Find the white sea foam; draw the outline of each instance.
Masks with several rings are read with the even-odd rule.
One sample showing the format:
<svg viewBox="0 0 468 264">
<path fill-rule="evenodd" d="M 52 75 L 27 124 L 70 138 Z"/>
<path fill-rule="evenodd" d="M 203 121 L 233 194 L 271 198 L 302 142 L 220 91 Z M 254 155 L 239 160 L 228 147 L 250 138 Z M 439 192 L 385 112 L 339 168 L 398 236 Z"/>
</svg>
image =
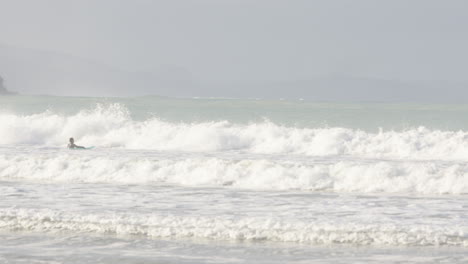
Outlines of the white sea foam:
<svg viewBox="0 0 468 264">
<path fill-rule="evenodd" d="M 40 112 L 26 105 L 7 108 L 12 112 L 0 112 L 0 231 L 9 235 L 38 233 L 42 237 L 63 233 L 86 240 L 90 233 L 104 243 L 114 236 L 136 236 L 149 241 L 153 238 L 189 238 L 222 241 L 257 241 L 325 244 L 420 246 L 447 246 L 468 247 L 467 209 L 468 179 L 468 132 L 430 129 L 423 127 L 415 127 L 402 130 L 401 120 L 386 120 L 387 126 L 401 129 L 372 132 L 377 124 L 365 116 L 353 127 L 348 123 L 360 120 L 341 116 L 347 112 L 328 109 L 326 115 L 317 114 L 312 122 L 306 120 L 315 108 L 303 113 L 294 108 L 293 115 L 265 114 L 276 122 L 247 120 L 262 120 L 248 115 L 258 110 L 238 112 L 242 104 L 234 104 L 231 114 L 211 114 L 222 109 L 226 104 L 207 107 L 200 119 L 194 118 L 198 112 L 184 119 L 186 102 L 173 102 L 125 99 L 133 113 L 120 104 L 103 105 L 79 111 L 81 106 L 93 104 L 87 99 L 80 101 L 59 99 L 50 111 Z M 444 128 L 441 116 L 459 119 L 445 111 L 432 124 L 417 113 L 409 124 L 425 124 L 429 127 Z M 68 138 L 74 136 L 79 145 L 96 146 L 93 150 L 70 150 L 65 148 Z M 336 125 L 369 130 L 321 126 L 333 115 L 339 115 Z M 231 120 L 206 122 L 178 122 L 176 116 L 185 120 Z M 410 110 L 396 106 L 396 113 L 406 113 Z M 371 119 L 384 112 L 389 118 L 388 109 L 375 114 Z M 154 102 L 162 102 L 161 107 L 151 107 Z M 291 115 L 291 122 L 283 122 Z M 47 104 L 56 98 L 47 98 Z M 174 107 L 169 114 L 163 112 Z M 299 119 L 298 126 L 291 125 Z"/>
<path fill-rule="evenodd" d="M 437 245 L 468 246 L 468 238 L 462 229 L 449 226 L 444 227 L 419 225 L 403 226 L 391 224 L 359 224 L 340 222 L 321 223 L 268 217 L 236 217 L 220 216 L 212 217 L 196 216 L 119 214 L 82 214 L 44 209 L 27 209 L 5 208 L 0 210 L 0 230 L 50 232 L 55 233 L 62 232 L 134 235 L 158 238 L 199 238 L 219 240 L 256 240 L 326 244 L 342 243 L 357 245 L 400 245 L 423 246 Z"/>
<path fill-rule="evenodd" d="M 236 124 L 225 121 L 193 123 L 177 123 L 164 121 L 157 118 L 140 121 L 132 120 L 126 108 L 118 104 L 114 104 L 107 107 L 100 106 L 92 110 L 84 110 L 74 115 L 66 116 L 50 112 L 23 116 L 15 114 L 0 113 L 0 144 L 26 144 L 40 146 L 64 146 L 70 136 L 74 136 L 80 144 L 129 149 L 147 149 L 165 151 L 189 151 L 196 152 L 237 150 L 246 153 L 273 154 L 290 154 L 312 156 L 346 155 L 373 158 L 448 160 L 455 159 L 468 159 L 468 132 L 431 130 L 422 127 L 403 131 L 384 131 L 373 133 L 343 128 L 305 128 L 287 127 L 268 122 L 245 124 Z"/>
<path fill-rule="evenodd" d="M 91 155 L 79 155 L 70 150 L 70 154 L 57 153 L 0 155 L 0 179 L 14 180 L 104 183 L 136 183 L 172 184 L 188 186 L 214 186 L 269 190 L 300 190 L 371 193 L 379 192 L 388 193 L 451 194 L 468 194 L 468 165 L 464 163 L 444 163 L 429 161 L 410 161 L 354 160 L 328 160 L 304 161 L 264 159 L 246 159 L 210 157 L 160 157 L 156 156 L 148 157 L 146 152 L 143 156 L 126 157 L 110 156 L 106 153 L 95 153 Z"/>
</svg>

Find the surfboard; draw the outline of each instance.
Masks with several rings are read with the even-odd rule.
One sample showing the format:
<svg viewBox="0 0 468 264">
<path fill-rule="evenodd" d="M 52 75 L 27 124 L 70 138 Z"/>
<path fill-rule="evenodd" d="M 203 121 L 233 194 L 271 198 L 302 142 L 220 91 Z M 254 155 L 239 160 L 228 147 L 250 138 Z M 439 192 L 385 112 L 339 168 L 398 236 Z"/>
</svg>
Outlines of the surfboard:
<svg viewBox="0 0 468 264">
<path fill-rule="evenodd" d="M 71 150 L 90 150 L 95 148 L 95 146 L 89 146 L 91 147 L 79 148 L 71 148 Z"/>
</svg>

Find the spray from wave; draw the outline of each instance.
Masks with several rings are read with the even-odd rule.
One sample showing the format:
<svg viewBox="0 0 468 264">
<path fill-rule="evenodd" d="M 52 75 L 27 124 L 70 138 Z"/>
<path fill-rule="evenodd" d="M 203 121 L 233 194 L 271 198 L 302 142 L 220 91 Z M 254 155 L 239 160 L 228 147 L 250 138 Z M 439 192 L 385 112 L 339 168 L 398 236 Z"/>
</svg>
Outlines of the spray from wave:
<svg viewBox="0 0 468 264">
<path fill-rule="evenodd" d="M 167 184 L 185 186 L 202 186 L 264 190 L 290 190 L 377 193 L 436 194 L 468 194 L 468 165 L 456 162 L 412 161 L 385 161 L 360 159 L 350 160 L 331 159 L 306 161 L 298 160 L 253 159 L 237 156 L 229 158 L 211 157 L 149 157 L 145 152 L 134 157 L 118 156 L 109 157 L 108 153 L 97 153 L 93 155 L 84 155 L 52 153 L 32 154 L 0 155 L 0 180 L 19 180 L 57 182 L 66 182 L 144 184 Z"/>
<path fill-rule="evenodd" d="M 421 127 L 404 131 L 382 131 L 375 133 L 343 128 L 302 128 L 281 126 L 268 121 L 243 125 L 231 123 L 227 121 L 214 122 L 184 123 L 169 122 L 155 118 L 139 121 L 132 120 L 130 113 L 125 107 L 119 104 L 112 104 L 107 106 L 99 105 L 95 109 L 81 111 L 76 114 L 67 116 L 47 111 L 39 114 L 23 115 L 0 113 L 0 145 L 24 144 L 38 146 L 63 147 L 70 136 L 74 136 L 82 144 L 93 145 L 105 148 L 140 149 L 167 151 L 207 152 L 240 151 L 244 153 L 319 156 L 345 155 L 373 158 L 447 160 L 468 158 L 468 133 L 463 131 L 451 131 L 431 130 Z"/>
</svg>

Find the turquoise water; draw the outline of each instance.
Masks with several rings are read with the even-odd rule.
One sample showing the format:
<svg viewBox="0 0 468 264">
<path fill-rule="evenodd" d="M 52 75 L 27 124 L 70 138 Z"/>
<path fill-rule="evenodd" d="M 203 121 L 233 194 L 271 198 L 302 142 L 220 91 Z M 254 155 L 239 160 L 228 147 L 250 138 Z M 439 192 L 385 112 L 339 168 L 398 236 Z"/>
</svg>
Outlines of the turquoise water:
<svg viewBox="0 0 468 264">
<path fill-rule="evenodd" d="M 280 101 L 228 99 L 184 99 L 155 97 L 111 98 L 36 96 L 2 96 L 0 100 L 0 111 L 7 111 L 26 115 L 43 112 L 47 110 L 60 114 L 67 115 L 75 114 L 84 109 L 93 109 L 98 103 L 103 105 L 118 103 L 126 107 L 134 120 L 143 120 L 154 117 L 173 122 L 188 122 L 227 121 L 243 124 L 268 120 L 276 124 L 294 127 L 322 128 L 327 127 L 340 127 L 376 131 L 380 128 L 386 130 L 402 130 L 423 126 L 430 129 L 449 130 L 468 130 L 468 105 L 462 104 L 417 104 L 407 103 L 401 104 L 379 103 L 334 103 L 299 101 Z"/>
</svg>

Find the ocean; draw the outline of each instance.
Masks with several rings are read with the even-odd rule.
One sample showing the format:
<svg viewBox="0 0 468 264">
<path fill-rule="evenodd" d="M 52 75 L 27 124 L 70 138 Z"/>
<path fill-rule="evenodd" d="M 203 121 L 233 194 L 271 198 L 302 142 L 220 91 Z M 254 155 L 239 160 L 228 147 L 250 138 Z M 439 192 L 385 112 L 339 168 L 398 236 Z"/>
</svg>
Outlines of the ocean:
<svg viewBox="0 0 468 264">
<path fill-rule="evenodd" d="M 107 98 L 36 96 L 2 96 L 0 102 L 0 263 L 360 263 L 468 263 L 468 105 L 458 104 L 373 103 L 337 103 L 284 100 L 201 98 L 184 99 L 159 97 Z M 69 137 L 74 137 L 77 144 L 94 149 L 72 150 L 66 148 Z"/>
</svg>

